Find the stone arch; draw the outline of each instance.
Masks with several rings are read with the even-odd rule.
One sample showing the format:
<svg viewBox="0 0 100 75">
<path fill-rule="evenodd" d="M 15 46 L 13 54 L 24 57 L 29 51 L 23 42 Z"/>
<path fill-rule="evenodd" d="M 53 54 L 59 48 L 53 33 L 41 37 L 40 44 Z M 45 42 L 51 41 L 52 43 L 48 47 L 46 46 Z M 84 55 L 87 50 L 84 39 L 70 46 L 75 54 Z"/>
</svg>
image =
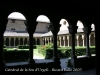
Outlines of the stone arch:
<svg viewBox="0 0 100 75">
<path fill-rule="evenodd" d="M 36 41 L 34 37 L 33 40 L 33 45 L 36 45 Z"/>
<path fill-rule="evenodd" d="M 20 38 L 20 45 L 23 45 L 23 38 Z"/>
<path fill-rule="evenodd" d="M 82 35 L 79 35 L 79 46 L 83 46 L 83 44 Z"/>
<path fill-rule="evenodd" d="M 14 38 L 11 38 L 10 42 L 10 46 L 14 46 Z"/>
<path fill-rule="evenodd" d="M 68 46 L 68 43 L 67 36 L 65 36 L 65 46 Z"/>
<path fill-rule="evenodd" d="M 27 43 L 27 38 L 25 38 L 24 41 L 24 45 L 28 44 Z"/>
<path fill-rule="evenodd" d="M 19 41 L 17 37 L 15 40 L 15 46 L 18 46 L 19 45 Z"/>
<path fill-rule="evenodd" d="M 78 20 L 77 22 L 78 30 L 80 28 L 84 28 L 82 21 Z"/>
<path fill-rule="evenodd" d="M 86 35 L 84 35 L 84 46 L 86 46 Z"/>
<path fill-rule="evenodd" d="M 69 46 L 72 46 L 71 42 L 71 38 L 72 36 L 70 34 L 69 39 Z"/>
<path fill-rule="evenodd" d="M 75 46 L 77 46 L 77 35 L 75 35 Z"/>
<path fill-rule="evenodd" d="M 66 19 L 62 19 L 60 20 L 61 28 L 60 26 L 60 31 L 64 30 L 68 30 L 67 26 L 69 26 L 68 21 Z"/>
<path fill-rule="evenodd" d="M 37 38 L 37 45 L 40 45 L 40 40 L 41 39 Z"/>
<path fill-rule="evenodd" d="M 6 37 L 6 46 L 9 46 L 9 42 L 10 42 L 8 37 L 7 39 Z"/>
<path fill-rule="evenodd" d="M 91 34 L 90 40 L 90 44 L 91 46 L 95 46 L 95 41 L 94 34 Z"/>
<path fill-rule="evenodd" d="M 61 36 L 61 46 L 64 46 L 64 43 L 63 36 Z"/>
</svg>

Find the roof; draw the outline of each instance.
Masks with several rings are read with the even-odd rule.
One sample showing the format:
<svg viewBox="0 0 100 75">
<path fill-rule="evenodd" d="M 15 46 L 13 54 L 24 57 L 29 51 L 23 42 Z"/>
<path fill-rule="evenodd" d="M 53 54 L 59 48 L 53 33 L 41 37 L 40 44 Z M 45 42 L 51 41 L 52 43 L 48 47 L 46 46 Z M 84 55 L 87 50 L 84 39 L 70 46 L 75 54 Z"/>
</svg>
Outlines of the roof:
<svg viewBox="0 0 100 75">
<path fill-rule="evenodd" d="M 15 12 L 11 13 L 8 17 L 8 19 L 13 19 L 22 20 L 26 20 L 26 19 L 21 13 L 17 12 Z M 50 23 L 50 20 L 46 17 L 47 16 L 41 15 L 37 17 L 36 21 L 39 22 L 43 22 Z"/>
<path fill-rule="evenodd" d="M 66 34 L 69 34 L 69 30 L 62 30 L 64 31 L 60 31 L 59 30 L 58 35 Z M 52 32 L 50 31 L 42 35 L 42 37 L 48 36 L 52 36 Z M 83 32 L 83 29 L 82 28 L 78 28 L 77 31 L 79 33 Z M 95 31 L 94 27 L 91 31 Z"/>
<path fill-rule="evenodd" d="M 28 36 L 30 35 L 28 33 L 23 31 L 24 32 L 20 31 L 16 32 L 18 31 L 14 32 L 16 31 L 5 31 L 4 36 L 23 36 L 21 37 L 25 36 L 23 37 Z M 42 34 L 43 36 L 43 33 L 34 33 L 35 34 L 32 36 L 36 37 L 41 37 Z"/>
<path fill-rule="evenodd" d="M 25 31 L 13 31 L 9 30 L 11 31 L 6 30 L 4 34 L 4 36 L 29 36 L 29 34 Z M 52 36 L 52 32 L 50 31 L 46 33 L 36 33 L 35 31 L 34 36 L 35 37 L 39 37 Z M 69 34 L 69 30 L 62 30 L 64 31 L 60 31 L 59 30 L 58 35 L 66 34 Z M 79 33 L 83 32 L 83 29 L 82 28 L 78 28 L 77 32 Z M 94 27 L 91 31 L 95 31 Z"/>
</svg>

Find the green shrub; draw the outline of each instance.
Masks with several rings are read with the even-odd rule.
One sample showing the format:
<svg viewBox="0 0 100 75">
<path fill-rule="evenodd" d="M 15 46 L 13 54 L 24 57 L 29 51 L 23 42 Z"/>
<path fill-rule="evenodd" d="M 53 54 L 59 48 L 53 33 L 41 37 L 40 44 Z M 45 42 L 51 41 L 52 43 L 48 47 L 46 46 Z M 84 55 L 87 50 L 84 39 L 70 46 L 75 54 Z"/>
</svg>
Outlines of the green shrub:
<svg viewBox="0 0 100 75">
<path fill-rule="evenodd" d="M 28 60 L 29 56 L 29 51 L 27 50 L 11 50 L 7 51 L 4 51 L 4 60 L 6 63 L 15 62 L 20 62 Z"/>
<path fill-rule="evenodd" d="M 6 48 L 6 45 L 3 45 L 3 48 Z"/>
<path fill-rule="evenodd" d="M 71 47 L 66 48 L 68 47 L 63 47 L 61 48 L 57 48 L 57 51 L 58 57 L 63 58 L 71 57 L 71 51 L 72 51 Z M 41 53 L 46 57 L 44 58 L 48 59 L 53 57 L 53 48 L 48 47 L 44 46 L 41 48 Z M 86 47 L 75 47 L 75 52 L 76 56 L 81 56 L 86 55 Z M 95 47 L 90 47 L 90 52 L 91 54 L 95 54 Z"/>
<path fill-rule="evenodd" d="M 29 45 L 18 45 L 18 49 L 29 49 Z M 35 44 L 33 47 L 34 48 L 36 48 Z"/>
</svg>

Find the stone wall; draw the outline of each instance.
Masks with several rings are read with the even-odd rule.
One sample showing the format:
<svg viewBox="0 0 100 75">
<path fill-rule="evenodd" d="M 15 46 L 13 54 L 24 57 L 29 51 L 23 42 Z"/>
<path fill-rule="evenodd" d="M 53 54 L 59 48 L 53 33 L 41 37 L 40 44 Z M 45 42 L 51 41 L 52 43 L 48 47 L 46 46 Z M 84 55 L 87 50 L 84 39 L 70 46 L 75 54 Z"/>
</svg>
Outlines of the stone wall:
<svg viewBox="0 0 100 75">
<path fill-rule="evenodd" d="M 6 30 L 11 30 L 11 28 L 15 28 L 15 31 L 25 31 L 26 27 L 24 23 L 24 20 L 15 20 L 15 24 L 14 22 L 13 24 L 11 19 L 9 19 L 7 25 Z"/>
<path fill-rule="evenodd" d="M 10 29 L 15 28 L 15 31 L 26 31 L 26 27 L 24 23 L 24 20 L 15 20 L 15 23 L 11 22 L 14 20 L 9 19 L 7 25 L 6 30 L 12 30 Z M 40 32 L 38 33 L 44 32 L 42 33 L 48 32 L 47 25 L 48 27 L 49 23 L 39 22 L 37 25 L 35 32 Z"/>
</svg>

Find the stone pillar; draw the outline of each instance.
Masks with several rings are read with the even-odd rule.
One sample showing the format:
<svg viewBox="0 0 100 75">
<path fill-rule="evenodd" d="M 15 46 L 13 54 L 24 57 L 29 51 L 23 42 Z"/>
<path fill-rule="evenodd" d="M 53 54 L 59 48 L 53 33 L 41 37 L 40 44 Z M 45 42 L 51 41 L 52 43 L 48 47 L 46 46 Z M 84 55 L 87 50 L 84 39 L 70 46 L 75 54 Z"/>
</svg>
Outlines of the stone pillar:
<svg viewBox="0 0 100 75">
<path fill-rule="evenodd" d="M 45 46 L 47 42 L 46 41 L 47 39 L 45 37 Z"/>
<path fill-rule="evenodd" d="M 65 36 L 63 36 L 64 46 L 65 48 Z"/>
<path fill-rule="evenodd" d="M 84 35 L 82 35 L 83 45 L 84 48 Z"/>
<path fill-rule="evenodd" d="M 44 40 L 41 38 L 39 38 L 40 40 L 40 45 L 44 45 L 44 41 L 43 43 Z"/>
<path fill-rule="evenodd" d="M 34 37 L 36 42 L 36 46 L 37 44 L 37 38 Z"/>
<path fill-rule="evenodd" d="M 20 38 L 19 36 L 18 39 L 19 42 L 18 42 L 20 46 Z"/>
<path fill-rule="evenodd" d="M 61 46 L 61 36 L 59 36 L 60 44 L 60 48 Z"/>
<path fill-rule="evenodd" d="M 50 43 L 52 43 L 52 37 L 50 37 Z"/>
<path fill-rule="evenodd" d="M 33 63 L 34 65 L 35 62 L 33 58 L 33 44 L 34 46 L 33 39 L 33 35 L 35 31 L 37 23 L 35 18 L 31 19 L 30 18 L 26 20 L 28 21 L 25 23 L 27 32 L 28 32 L 29 36 L 29 57 L 28 62 L 32 64 Z M 35 16 L 35 15 L 34 14 L 34 16 Z"/>
<path fill-rule="evenodd" d="M 59 67 L 60 65 L 60 60 L 57 55 L 57 36 L 59 29 L 61 25 L 59 25 L 59 22 L 54 22 L 54 24 L 50 24 L 49 27 L 53 35 L 53 42 L 54 46 L 52 47 L 54 47 L 53 54 L 53 58 L 54 62 L 58 63 Z M 57 26 L 56 27 L 56 25 L 57 25 Z"/>
<path fill-rule="evenodd" d="M 24 44 L 25 38 L 23 36 L 23 46 Z"/>
<path fill-rule="evenodd" d="M 27 45 L 29 45 L 29 36 L 27 39 Z"/>
<path fill-rule="evenodd" d="M 15 42 L 16 38 L 14 36 L 14 48 L 15 46 Z"/>
<path fill-rule="evenodd" d="M 86 56 L 89 57 L 91 56 L 90 52 L 89 43 L 89 35 L 91 32 L 91 28 L 92 30 L 91 26 L 91 25 L 87 27 L 87 25 L 86 27 L 85 25 L 83 29 L 86 36 Z M 89 25 L 89 24 L 88 23 L 88 25 Z"/>
<path fill-rule="evenodd" d="M 4 45 L 6 45 L 6 37 L 4 37 Z"/>
<path fill-rule="evenodd" d="M 49 43 L 49 37 L 47 37 L 48 45 Z"/>
<path fill-rule="evenodd" d="M 11 46 L 10 43 L 11 41 L 11 37 L 9 37 L 9 48 Z"/>
<path fill-rule="evenodd" d="M 68 45 L 69 48 L 69 35 L 67 35 Z"/>
<path fill-rule="evenodd" d="M 75 54 L 75 35 L 77 32 L 77 30 L 78 26 L 76 26 L 77 22 L 77 20 L 76 19 L 72 19 L 72 17 L 69 21 L 69 27 L 68 25 L 69 32 L 71 35 L 71 43 L 72 51 L 71 58 L 71 62 L 73 66 L 74 69 L 77 65 L 76 60 L 77 62 L 77 56 Z"/>
<path fill-rule="evenodd" d="M 0 23 L 2 26 L 0 33 L 0 71 L 5 71 L 5 67 L 4 56 L 4 52 L 3 48 L 4 40 L 3 42 L 4 38 L 4 33 L 6 29 L 6 27 L 8 20 L 6 16 L 2 16 L 1 14 L 0 21 Z M 4 13 L 1 12 L 2 15 Z"/>
<path fill-rule="evenodd" d="M 77 40 L 77 46 L 79 46 L 79 35 L 76 36 Z"/>
<path fill-rule="evenodd" d="M 91 33 L 89 36 L 89 46 L 91 46 Z"/>
</svg>

